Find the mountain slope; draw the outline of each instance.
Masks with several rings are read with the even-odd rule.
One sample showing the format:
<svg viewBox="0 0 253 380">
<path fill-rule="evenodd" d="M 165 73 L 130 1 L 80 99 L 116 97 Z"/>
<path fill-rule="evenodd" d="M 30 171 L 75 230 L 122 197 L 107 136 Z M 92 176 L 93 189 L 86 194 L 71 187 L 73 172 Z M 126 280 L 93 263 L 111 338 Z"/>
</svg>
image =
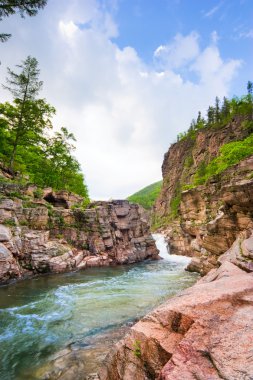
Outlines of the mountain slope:
<svg viewBox="0 0 253 380">
<path fill-rule="evenodd" d="M 127 198 L 130 202 L 138 203 L 146 209 L 151 209 L 158 197 L 160 193 L 162 185 L 162 181 L 158 181 L 158 182 L 152 184 L 146 187 L 135 193 Z"/>
</svg>

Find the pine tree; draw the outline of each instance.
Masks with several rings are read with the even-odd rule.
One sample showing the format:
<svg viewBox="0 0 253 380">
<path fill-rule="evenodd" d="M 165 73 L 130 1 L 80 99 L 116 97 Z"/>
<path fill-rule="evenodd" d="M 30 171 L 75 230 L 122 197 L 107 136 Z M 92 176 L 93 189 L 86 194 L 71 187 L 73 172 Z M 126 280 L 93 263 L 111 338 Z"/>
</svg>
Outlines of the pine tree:
<svg viewBox="0 0 253 380">
<path fill-rule="evenodd" d="M 253 82 L 249 81 L 248 81 L 247 85 L 247 89 L 248 95 L 252 95 L 253 93 Z"/>
<path fill-rule="evenodd" d="M 48 126 L 50 126 L 50 116 L 55 112 L 54 108 L 48 105 L 44 100 L 34 98 L 38 95 L 43 83 L 39 79 L 39 75 L 40 71 L 38 67 L 38 63 L 36 59 L 28 56 L 26 60 L 21 63 L 23 64 L 17 66 L 21 71 L 20 73 L 16 73 L 9 68 L 8 69 L 8 77 L 6 80 L 8 85 L 3 87 L 13 94 L 14 100 L 14 105 L 7 103 L 2 108 L 0 113 L 8 123 L 11 136 L 10 142 L 12 147 L 9 164 L 10 171 L 13 172 L 16 153 L 19 145 L 29 142 L 34 142 L 39 141 L 44 129 Z"/>
<path fill-rule="evenodd" d="M 225 97 L 223 97 L 223 103 L 221 109 L 221 116 L 223 119 L 228 117 L 230 114 L 230 104 L 229 100 Z"/>
<path fill-rule="evenodd" d="M 215 111 L 214 107 L 210 106 L 209 107 L 207 113 L 207 122 L 208 126 L 210 126 L 214 124 L 215 120 Z"/>
<path fill-rule="evenodd" d="M 205 120 L 202 116 L 200 110 L 198 113 L 196 128 L 199 129 L 200 129 L 204 128 L 205 124 Z"/>
<path fill-rule="evenodd" d="M 21 16 L 21 17 L 25 17 L 25 15 L 31 16 L 35 16 L 37 14 L 38 10 L 44 8 L 47 3 L 47 0 L 0 0 L 0 20 L 1 22 L 4 17 L 8 17 L 18 12 Z M 4 42 L 10 38 L 12 34 L 1 33 L 0 36 L 0 42 Z"/>
<path fill-rule="evenodd" d="M 217 123 L 217 125 L 220 121 L 220 100 L 216 95 L 215 102 L 215 114 L 214 112 L 215 123 Z"/>
</svg>

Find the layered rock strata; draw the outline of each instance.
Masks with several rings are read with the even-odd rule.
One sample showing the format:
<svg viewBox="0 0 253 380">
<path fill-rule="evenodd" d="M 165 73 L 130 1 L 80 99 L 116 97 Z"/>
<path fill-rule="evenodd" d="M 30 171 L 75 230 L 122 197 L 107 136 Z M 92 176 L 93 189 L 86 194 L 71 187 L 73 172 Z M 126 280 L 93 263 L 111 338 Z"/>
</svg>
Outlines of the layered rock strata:
<svg viewBox="0 0 253 380">
<path fill-rule="evenodd" d="M 253 313 L 253 274 L 245 272 L 233 264 L 226 261 L 217 269 L 213 269 L 195 285 L 162 305 L 146 316 L 133 326 L 129 334 L 117 344 L 114 350 L 109 354 L 100 373 L 100 380 L 192 380 L 196 379 L 211 380 L 251 380 L 253 375 L 252 345 Z"/>
<path fill-rule="evenodd" d="M 182 192 L 181 196 L 180 211 L 180 218 L 170 223 L 164 230 L 172 253 L 193 256 L 192 262 L 188 269 L 193 271 L 197 271 L 203 275 L 207 273 L 211 269 L 219 265 L 219 257 L 227 251 L 237 239 L 250 236 L 250 231 L 253 227 L 253 204 L 252 200 L 253 188 L 253 179 L 251 178 L 253 170 L 253 155 L 223 172 L 218 178 L 214 179 L 207 184 Z M 237 264 L 244 269 L 249 266 L 253 265 L 252 257 L 245 253 L 243 247 L 240 246 L 240 257 L 237 258 Z"/>
<path fill-rule="evenodd" d="M 202 164 L 207 164 L 218 155 L 220 147 L 225 144 L 233 141 L 242 140 L 250 134 L 250 130 L 245 128 L 244 125 L 245 118 L 241 116 L 237 116 L 230 123 L 219 128 L 206 128 L 199 130 L 195 140 L 190 138 L 184 139 L 176 143 L 171 145 L 168 151 L 164 156 L 162 167 L 163 183 L 161 192 L 155 206 L 155 211 L 158 216 L 167 216 L 171 210 L 171 200 L 177 195 L 180 190 L 181 186 L 191 182 L 196 172 Z"/>
<path fill-rule="evenodd" d="M 210 161 L 217 157 L 220 147 L 229 142 L 241 140 L 249 136 L 252 130 L 244 126 L 249 120 L 243 116 L 236 116 L 230 123 L 218 128 L 205 128 L 198 131 L 193 139 L 188 137 L 171 146 L 165 155 L 162 167 L 163 179 L 162 191 L 156 203 L 154 212 L 155 218 L 163 224 L 162 231 L 167 239 L 171 253 L 192 256 L 192 262 L 188 269 L 205 275 L 211 269 L 219 266 L 218 258 L 232 246 L 236 239 L 240 239 L 242 233 L 248 235 L 253 227 L 253 204 L 252 200 L 253 188 L 253 156 L 243 159 L 239 163 L 228 168 L 218 175 L 213 176 L 203 185 L 193 187 L 196 179 L 196 174 L 205 169 Z M 245 267 L 244 262 L 252 258 L 245 258 L 243 251 L 240 257 L 241 267 Z M 184 190 L 187 186 L 190 190 Z"/>
<path fill-rule="evenodd" d="M 158 258 L 158 252 L 150 232 L 149 225 L 142 210 L 139 206 L 126 201 L 94 202 L 85 209 L 80 208 L 80 198 L 65 192 L 54 193 L 49 188 L 38 199 L 33 196 L 36 189 L 30 187 L 22 188 L 9 184 L 1 185 L 0 212 L 0 279 L 2 283 L 40 273 L 56 273 L 73 270 L 83 269 L 87 267 L 132 263 L 151 258 Z"/>
</svg>

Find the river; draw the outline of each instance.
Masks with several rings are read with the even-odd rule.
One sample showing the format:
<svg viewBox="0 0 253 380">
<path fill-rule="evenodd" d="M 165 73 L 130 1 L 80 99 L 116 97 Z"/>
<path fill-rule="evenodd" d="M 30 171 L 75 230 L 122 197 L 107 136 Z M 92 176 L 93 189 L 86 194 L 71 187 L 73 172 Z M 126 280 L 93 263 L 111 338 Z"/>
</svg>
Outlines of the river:
<svg viewBox="0 0 253 380">
<path fill-rule="evenodd" d="M 96 369 L 108 350 L 116 341 L 122 337 L 132 323 L 168 298 L 176 294 L 196 281 L 197 275 L 183 271 L 189 259 L 181 256 L 168 255 L 163 235 L 155 234 L 154 238 L 163 260 L 142 262 L 138 264 L 113 267 L 94 268 L 72 273 L 44 276 L 22 281 L 0 288 L 0 380 L 9 380 L 39 379 L 46 378 L 45 371 L 56 371 L 55 366 L 55 360 L 65 354 L 71 359 L 75 351 L 75 357 L 80 365 L 82 358 L 85 363 L 82 368 L 82 372 L 90 373 Z M 59 360 L 56 364 L 60 367 Z"/>
</svg>

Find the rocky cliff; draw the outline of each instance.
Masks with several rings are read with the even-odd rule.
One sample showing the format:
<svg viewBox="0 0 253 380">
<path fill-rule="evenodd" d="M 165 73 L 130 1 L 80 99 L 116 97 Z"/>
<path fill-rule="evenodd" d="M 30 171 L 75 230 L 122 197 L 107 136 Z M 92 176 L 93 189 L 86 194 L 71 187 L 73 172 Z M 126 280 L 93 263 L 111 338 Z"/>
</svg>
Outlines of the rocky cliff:
<svg viewBox="0 0 253 380">
<path fill-rule="evenodd" d="M 226 143 L 236 140 L 243 140 L 250 132 L 243 127 L 243 119 L 238 118 L 222 128 L 201 130 L 197 135 L 196 140 L 187 139 L 173 145 L 165 156 L 163 166 L 164 185 L 160 196 L 157 202 L 155 212 L 157 217 L 163 220 L 163 231 L 167 238 L 171 253 L 185 255 L 193 257 L 189 270 L 197 271 L 203 275 L 211 269 L 219 266 L 219 257 L 227 251 L 238 238 L 249 236 L 253 227 L 253 205 L 252 201 L 253 185 L 252 175 L 253 171 L 253 155 L 222 171 L 219 175 L 212 176 L 205 184 L 197 186 L 190 186 L 189 190 L 183 190 L 190 184 L 203 163 L 207 164 L 218 155 L 219 148 Z M 247 256 L 241 249 L 241 254 L 237 261 L 238 266 L 246 270 L 251 270 L 252 264 Z"/>
<path fill-rule="evenodd" d="M 205 128 L 200 130 L 194 139 L 189 137 L 171 145 L 168 151 L 164 156 L 162 167 L 163 183 L 161 192 L 155 206 L 155 212 L 157 216 L 166 217 L 171 213 L 173 205 L 173 201 L 180 193 L 184 185 L 190 183 L 200 166 L 208 163 L 217 156 L 221 146 L 229 142 L 241 140 L 248 136 L 251 130 L 244 127 L 245 118 L 238 116 L 233 119 L 230 123 L 219 128 Z"/>
<path fill-rule="evenodd" d="M 0 281 L 2 283 L 32 275 L 44 273 L 56 273 L 73 270 L 83 269 L 87 267 L 133 263 L 149 258 L 158 258 L 158 253 L 154 241 L 150 233 L 149 224 L 141 207 L 127 201 L 95 202 L 91 204 L 86 208 L 81 207 L 82 198 L 64 191 L 55 193 L 51 189 L 39 190 L 33 186 L 22 186 L 11 183 L 1 182 L 0 187 Z"/>
<path fill-rule="evenodd" d="M 211 271 L 195 285 L 162 305 L 146 316 L 133 326 L 129 334 L 117 344 L 115 348 L 108 356 L 100 373 L 100 380 L 192 380 L 196 379 L 211 380 L 251 380 L 253 373 L 252 346 L 253 310 L 253 273 L 247 273 L 231 263 L 226 262 L 219 268 Z"/>
<path fill-rule="evenodd" d="M 251 380 L 253 376 L 252 343 L 253 311 L 253 156 L 249 154 L 234 165 L 230 165 L 200 185 L 196 180 L 196 174 L 201 172 L 219 153 L 220 147 L 229 142 L 243 140 L 253 132 L 245 127 L 245 118 L 236 116 L 229 124 L 215 128 L 208 128 L 198 131 L 194 138 L 185 138 L 173 145 L 165 155 L 162 168 L 163 174 L 163 187 L 155 208 L 154 222 L 166 236 L 171 253 L 193 256 L 188 270 L 196 271 L 204 275 L 195 285 L 165 303 L 145 317 L 132 327 L 129 334 L 117 344 L 115 348 L 108 356 L 100 373 L 100 380 L 192 380 L 196 379 L 211 380 Z"/>
</svg>

